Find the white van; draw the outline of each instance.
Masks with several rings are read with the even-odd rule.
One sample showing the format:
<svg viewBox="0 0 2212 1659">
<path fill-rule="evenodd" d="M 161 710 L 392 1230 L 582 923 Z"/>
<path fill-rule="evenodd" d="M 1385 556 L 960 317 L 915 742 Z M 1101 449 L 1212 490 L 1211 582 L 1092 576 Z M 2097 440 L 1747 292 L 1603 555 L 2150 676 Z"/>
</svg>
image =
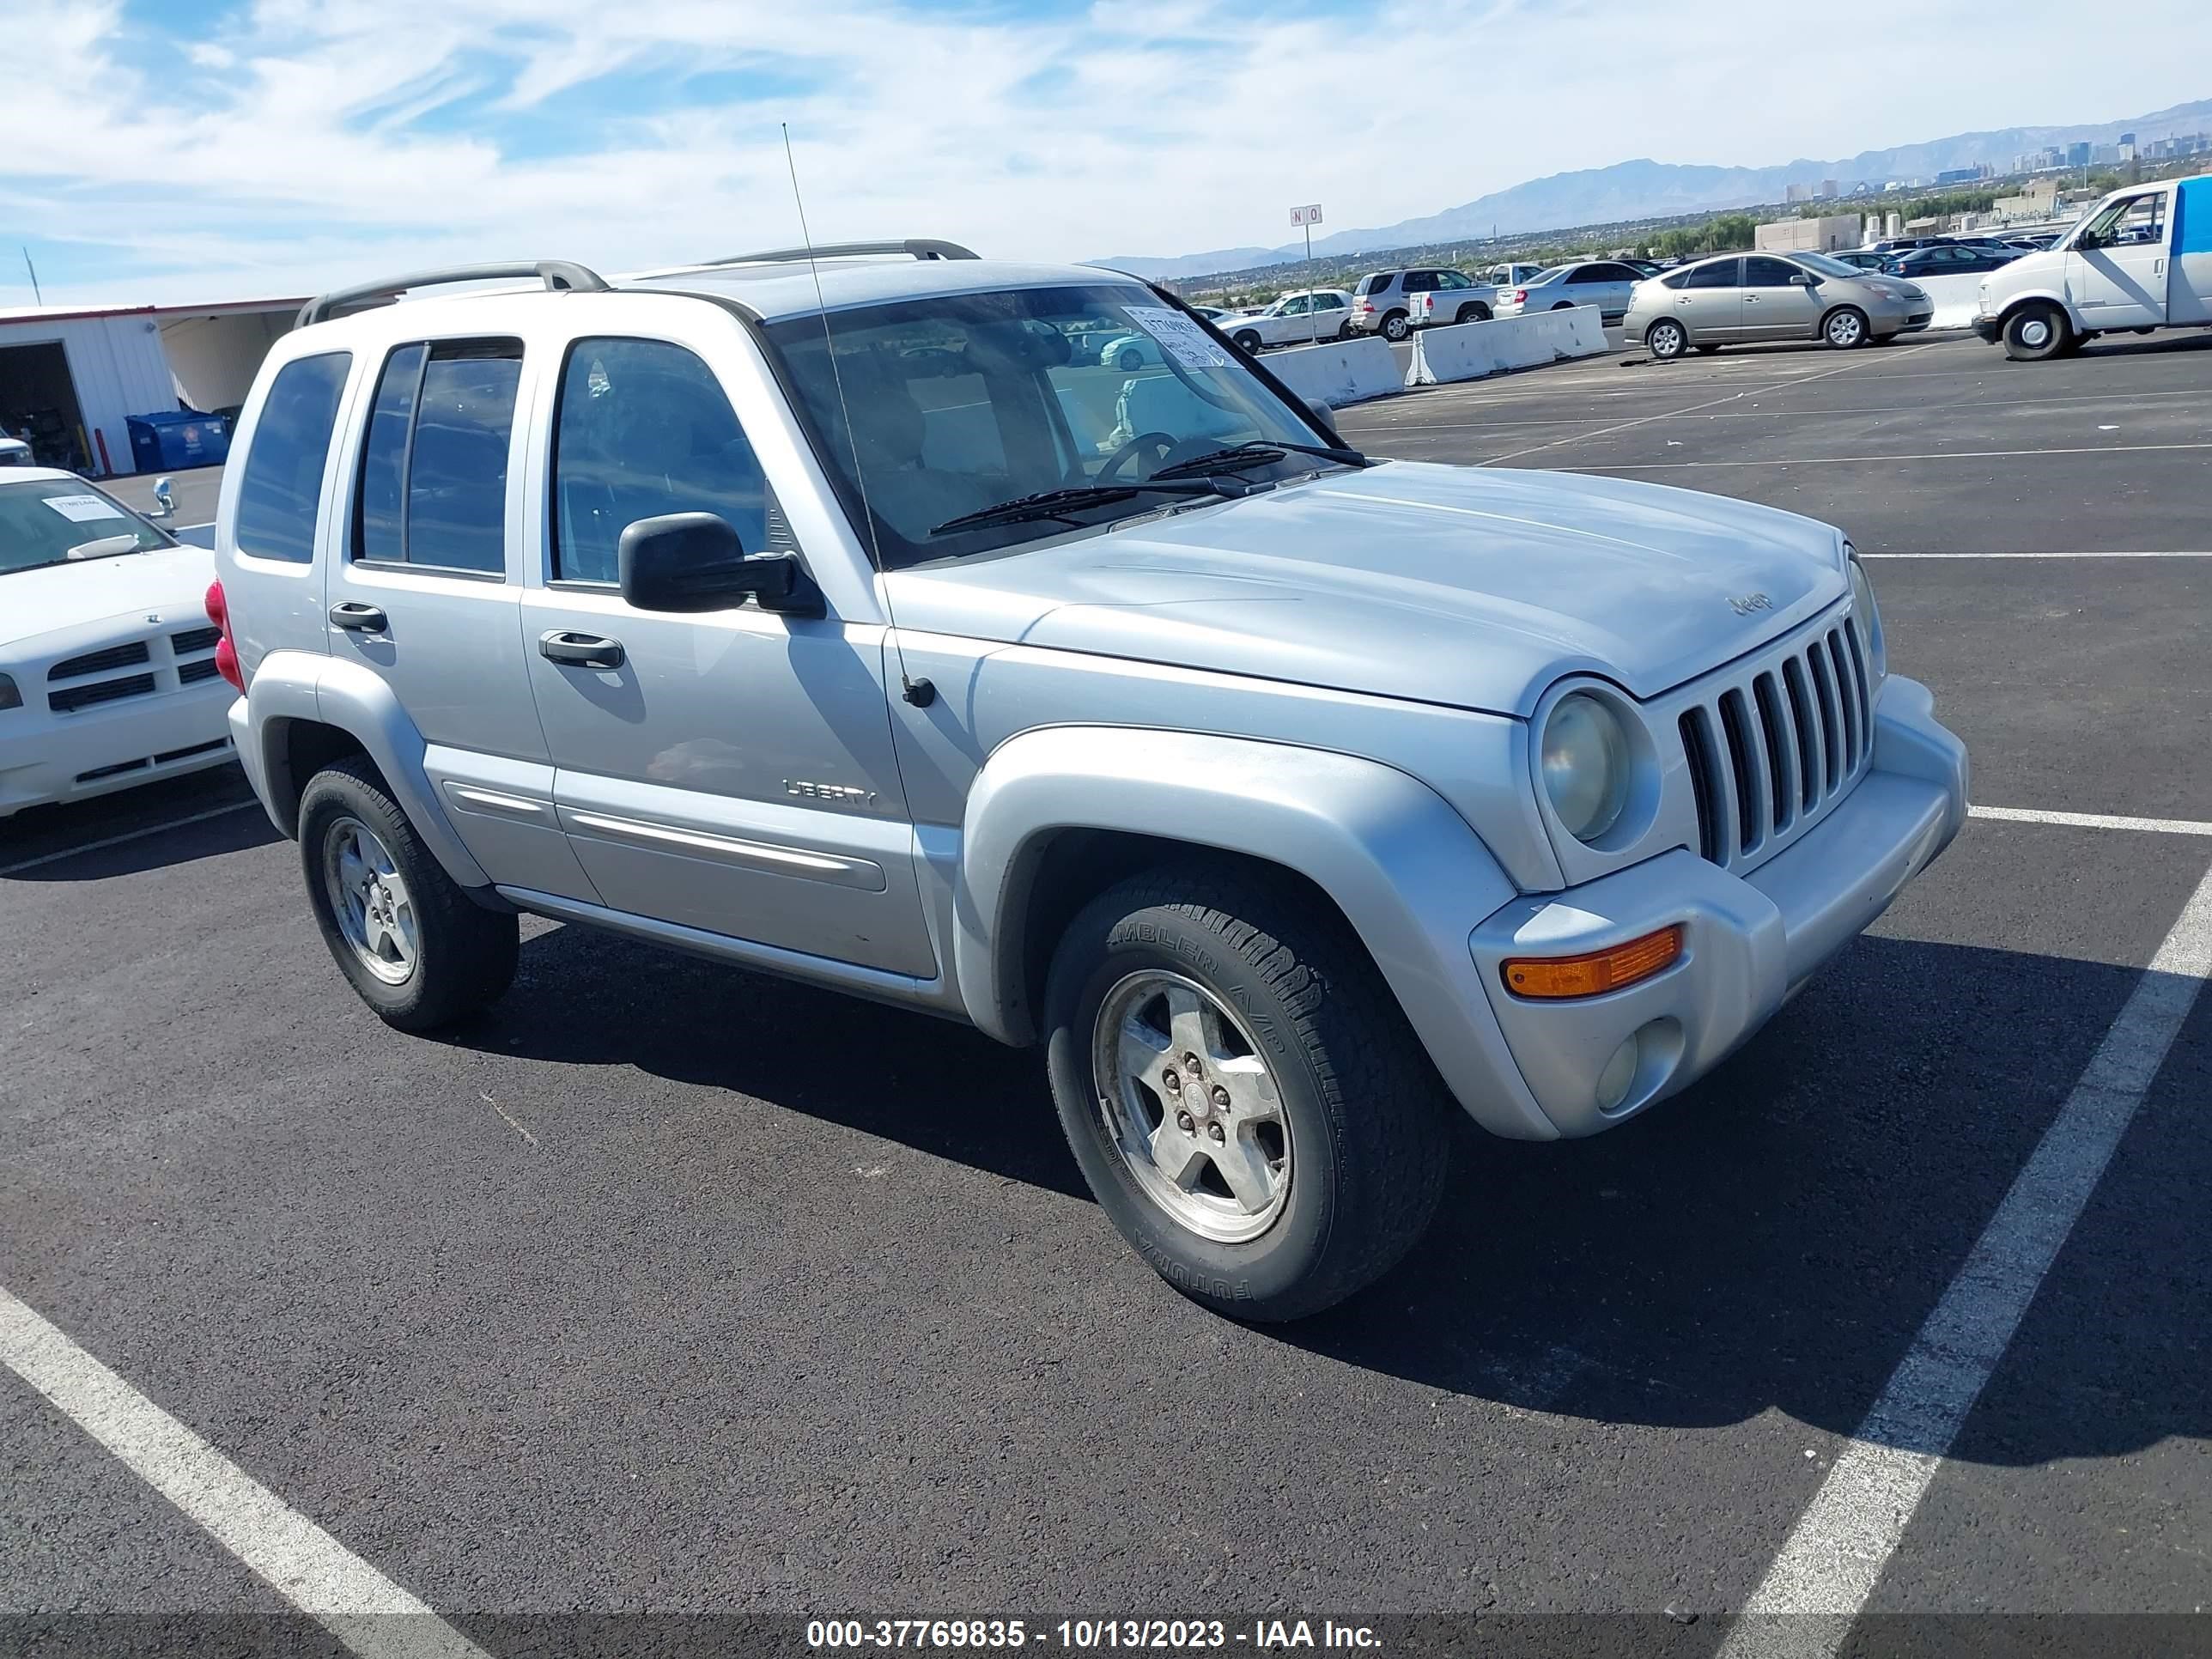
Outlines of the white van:
<svg viewBox="0 0 2212 1659">
<path fill-rule="evenodd" d="M 2036 361 L 2066 354 L 2097 334 L 2181 325 L 2212 326 L 2212 174 L 2124 188 L 2109 194 L 2050 250 L 2027 255 L 1990 274 L 1980 284 L 1976 331 L 2017 361 Z"/>
</svg>

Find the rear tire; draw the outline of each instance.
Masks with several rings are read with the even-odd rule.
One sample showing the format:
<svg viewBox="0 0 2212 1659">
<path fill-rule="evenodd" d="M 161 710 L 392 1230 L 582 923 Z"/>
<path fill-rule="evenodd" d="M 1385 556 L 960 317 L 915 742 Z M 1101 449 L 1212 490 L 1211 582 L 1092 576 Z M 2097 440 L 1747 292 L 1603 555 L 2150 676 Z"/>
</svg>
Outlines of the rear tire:
<svg viewBox="0 0 2212 1659">
<path fill-rule="evenodd" d="M 2026 305 L 2005 319 L 2001 335 L 2007 356 L 2015 362 L 2037 362 L 2063 355 L 2072 348 L 2073 334 L 2063 311 L 2048 302 Z"/>
<path fill-rule="evenodd" d="M 1853 306 L 1838 307 L 1822 320 L 1821 337 L 1826 345 L 1834 349 L 1852 349 L 1865 345 L 1869 337 L 1869 323 L 1865 313 Z"/>
<path fill-rule="evenodd" d="M 1051 964 L 1044 1006 L 1052 1092 L 1072 1149 L 1103 1209 L 1139 1254 L 1180 1291 L 1216 1311 L 1246 1321 L 1286 1321 L 1313 1315 L 1355 1293 L 1394 1266 L 1422 1236 L 1441 1194 L 1450 1142 L 1444 1092 L 1392 995 L 1355 937 L 1289 881 L 1212 860 L 1191 860 L 1133 876 L 1099 896 L 1071 922 Z M 1203 1047 L 1195 1086 L 1182 1056 Z"/>
<path fill-rule="evenodd" d="M 1650 325 L 1646 330 L 1644 345 L 1651 359 L 1661 362 L 1670 362 L 1680 358 L 1690 344 L 1686 329 L 1678 322 L 1671 319 L 1662 319 Z"/>
<path fill-rule="evenodd" d="M 1134 373 L 1139 371 L 1145 366 L 1142 354 L 1133 347 L 1124 350 L 1117 358 L 1115 366 L 1120 372 Z"/>
<path fill-rule="evenodd" d="M 1401 343 L 1409 337 L 1411 331 L 1407 313 L 1398 309 L 1386 313 L 1381 325 L 1381 331 L 1385 338 L 1393 343 Z"/>
<path fill-rule="evenodd" d="M 504 994 L 515 975 L 519 952 L 519 918 L 476 905 L 430 854 L 372 765 L 364 759 L 347 759 L 318 772 L 303 791 L 300 811 L 300 847 L 311 906 L 332 957 L 360 996 L 388 1025 L 414 1033 L 435 1030 L 477 1012 Z"/>
<path fill-rule="evenodd" d="M 1456 322 L 1462 325 L 1475 321 L 1490 321 L 1492 317 L 1492 310 L 1488 306 L 1480 302 L 1472 302 L 1460 307 L 1455 319 Z"/>
</svg>

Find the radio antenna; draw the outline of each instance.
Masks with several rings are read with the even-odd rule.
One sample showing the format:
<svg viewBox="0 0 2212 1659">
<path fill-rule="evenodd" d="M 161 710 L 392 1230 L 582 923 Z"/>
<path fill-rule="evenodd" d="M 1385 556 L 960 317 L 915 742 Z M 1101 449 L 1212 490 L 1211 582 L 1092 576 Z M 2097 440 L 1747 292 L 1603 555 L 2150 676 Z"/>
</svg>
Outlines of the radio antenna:
<svg viewBox="0 0 2212 1659">
<path fill-rule="evenodd" d="M 925 708 L 935 700 L 935 687 L 927 678 L 916 679 L 908 674 L 902 640 L 894 613 L 890 583 L 882 556 L 875 519 L 869 503 L 864 469 L 841 372 L 835 355 L 834 336 L 801 195 L 787 122 L 780 124 L 794 198 L 822 322 L 825 350 L 851 454 L 870 556 L 898 659 L 902 698 L 911 705 Z"/>
</svg>

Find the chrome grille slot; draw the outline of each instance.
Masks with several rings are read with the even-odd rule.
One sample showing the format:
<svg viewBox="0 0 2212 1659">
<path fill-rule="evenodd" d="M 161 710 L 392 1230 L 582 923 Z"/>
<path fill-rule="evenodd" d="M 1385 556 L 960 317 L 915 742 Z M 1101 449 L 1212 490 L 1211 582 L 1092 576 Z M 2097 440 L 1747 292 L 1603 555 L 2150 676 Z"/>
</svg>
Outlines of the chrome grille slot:
<svg viewBox="0 0 2212 1659">
<path fill-rule="evenodd" d="M 67 713 L 93 705 L 151 693 L 156 689 L 155 677 L 150 672 L 66 687 L 49 692 L 49 708 L 58 713 Z"/>
<path fill-rule="evenodd" d="M 1655 713 L 1672 716 L 1680 738 L 1696 812 L 1699 856 L 1730 870 L 1743 871 L 1764 861 L 1810 829 L 1846 795 L 1869 767 L 1873 746 L 1873 677 L 1859 631 L 1850 617 L 1832 616 L 1657 702 Z"/>
<path fill-rule="evenodd" d="M 83 677 L 116 668 L 148 663 L 150 655 L 145 640 L 137 640 L 64 659 L 52 665 L 46 676 L 49 682 Z"/>
</svg>

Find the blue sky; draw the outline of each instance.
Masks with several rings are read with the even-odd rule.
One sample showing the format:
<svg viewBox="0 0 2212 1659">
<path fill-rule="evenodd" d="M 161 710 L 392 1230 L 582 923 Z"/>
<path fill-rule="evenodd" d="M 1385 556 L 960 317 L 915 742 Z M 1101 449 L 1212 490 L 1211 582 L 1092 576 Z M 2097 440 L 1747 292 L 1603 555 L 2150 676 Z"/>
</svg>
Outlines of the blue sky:
<svg viewBox="0 0 2212 1659">
<path fill-rule="evenodd" d="M 945 235 L 1003 256 L 1067 258 L 1285 243 L 1291 204 L 1323 201 L 1331 228 L 1388 223 L 1549 173 L 1630 158 L 1761 165 L 2015 124 L 2110 119 L 2202 96 L 2212 15 L 2200 0 L 2136 0 L 2124 39 L 2082 40 L 2077 4 L 2015 0 L 2005 15 L 2017 39 L 2068 39 L 2066 52 L 1995 53 L 1982 0 L 1927 0 L 1887 13 L 1882 46 L 1837 56 L 1784 50 L 1737 5 L 1697 0 L 1661 14 L 1632 0 L 1304 0 L 1303 3 L 913 0 L 8 0 L 0 111 L 0 307 L 31 299 L 15 244 L 29 245 L 51 303 L 285 296 L 425 262 L 566 256 L 620 270 L 798 240 L 778 124 L 790 122 L 817 236 Z"/>
</svg>

